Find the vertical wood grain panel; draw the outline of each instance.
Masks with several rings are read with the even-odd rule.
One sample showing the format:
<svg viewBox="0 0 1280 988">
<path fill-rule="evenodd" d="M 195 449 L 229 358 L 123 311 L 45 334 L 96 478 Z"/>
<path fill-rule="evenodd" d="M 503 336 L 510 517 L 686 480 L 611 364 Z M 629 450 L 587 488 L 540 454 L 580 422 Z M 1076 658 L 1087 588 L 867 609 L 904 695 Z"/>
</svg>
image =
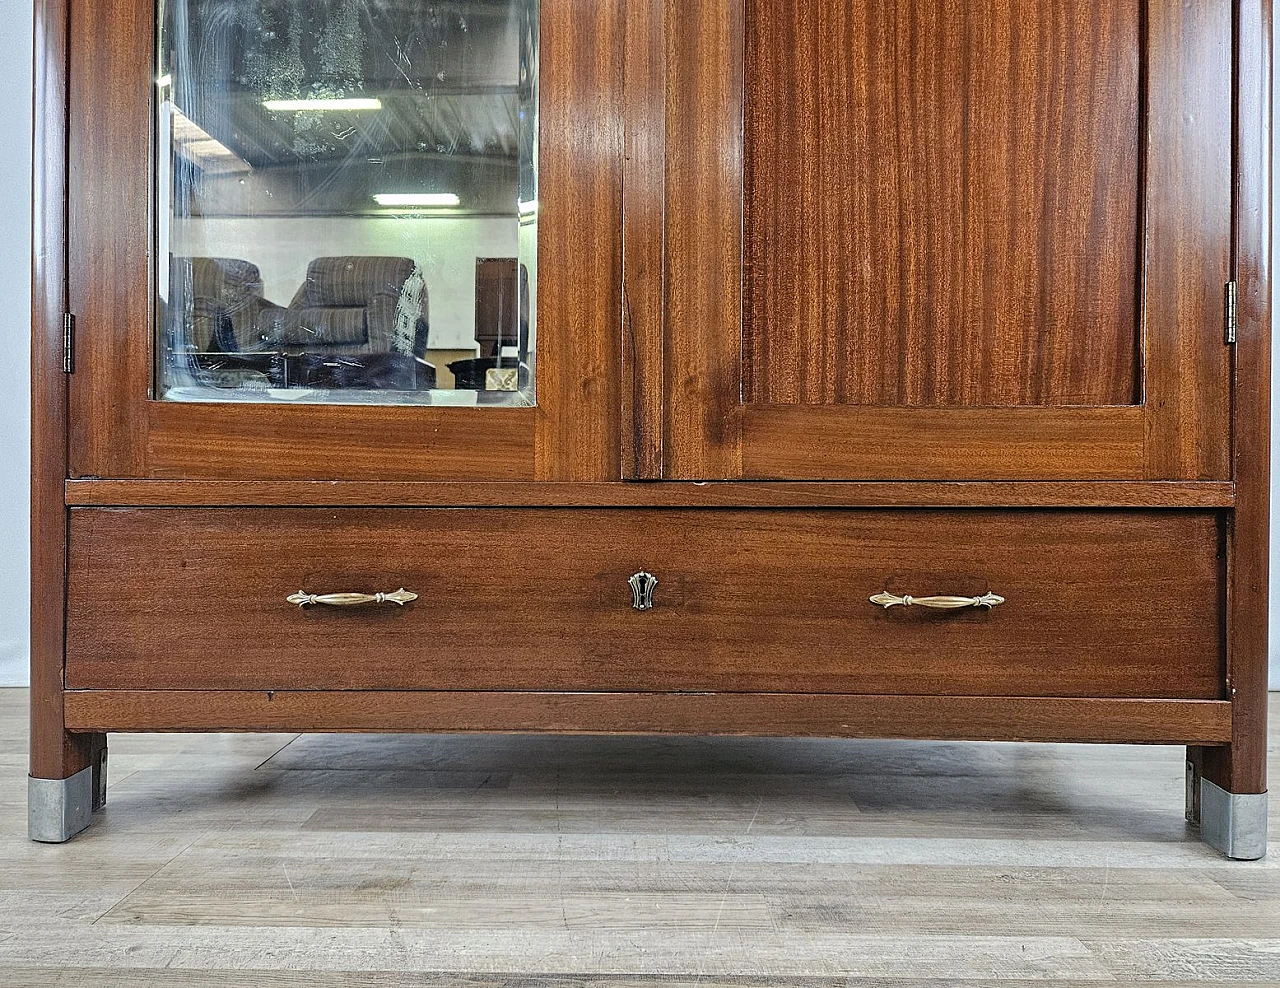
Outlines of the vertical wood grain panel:
<svg viewBox="0 0 1280 988">
<path fill-rule="evenodd" d="M 641 0 L 627 4 L 625 92 L 626 106 L 626 161 L 624 175 L 624 218 L 623 251 L 624 309 L 622 361 L 622 415 L 621 430 L 623 478 L 661 479 L 663 468 L 663 352 L 665 293 L 664 268 L 666 72 L 664 0 Z"/>
<path fill-rule="evenodd" d="M 34 74 L 32 262 L 31 425 L 31 721 L 30 774 L 35 777 L 63 778 L 88 765 L 84 759 L 75 765 L 64 748 L 63 703 L 64 618 L 67 514 L 61 494 L 66 475 L 67 380 L 61 372 L 61 317 L 66 304 L 66 53 L 67 3 L 51 0 L 34 5 Z"/>
<path fill-rule="evenodd" d="M 982 3 L 749 0 L 746 54 L 746 249 L 745 352 L 748 402 L 893 405 L 1129 405 L 1137 400 L 1137 275 L 1140 186 L 1141 1 L 1016 0 Z"/>
<path fill-rule="evenodd" d="M 667 71 L 667 295 L 664 382 L 668 398 L 664 440 L 667 479 L 735 478 L 741 473 L 740 437 L 742 261 L 742 53 L 743 7 L 742 0 L 666 1 Z"/>
<path fill-rule="evenodd" d="M 68 8 L 64 0 L 43 0 L 34 6 L 34 76 L 32 242 L 32 301 L 31 610 L 30 775 L 46 779 L 64 779 L 88 767 L 101 737 L 66 734 L 63 689 L 65 641 L 64 609 L 68 516 L 63 502 L 67 465 L 67 385 L 62 369 L 62 315 L 67 303 L 66 203 L 67 163 L 67 48 Z"/>
<path fill-rule="evenodd" d="M 1233 738 L 1229 749 L 1203 751 L 1202 775 L 1232 793 L 1258 793 L 1267 791 L 1268 588 L 1269 566 L 1272 188 L 1272 51 L 1273 25 L 1271 0 L 1244 0 L 1238 5 L 1237 40 L 1238 92 L 1236 222 L 1240 325 L 1236 350 L 1233 477 L 1237 485 L 1237 503 L 1232 518 L 1228 590 L 1228 686 L 1233 705 Z"/>
<path fill-rule="evenodd" d="M 560 481 L 605 481 L 619 478 L 621 313 L 622 197 L 624 123 L 622 97 L 624 24 L 622 0 L 543 0 L 541 11 L 541 62 L 539 187 L 548 194 L 540 200 L 538 290 L 540 352 L 535 470 L 538 479 Z"/>
<path fill-rule="evenodd" d="M 146 420 L 138 408 L 150 385 L 149 225 L 151 214 L 150 105 L 155 5 L 135 0 L 84 2 L 71 4 L 70 38 L 69 219 L 69 298 L 77 319 L 77 374 L 71 388 L 70 468 L 72 475 L 142 476 L 146 468 Z"/>
<path fill-rule="evenodd" d="M 1230 236 L 1232 201 L 1232 141 L 1233 17 L 1231 0 L 1153 0 L 1149 5 L 1148 131 L 1145 338 L 1148 429 L 1146 476 L 1151 479 L 1219 479 L 1229 476 L 1230 392 L 1230 351 L 1224 341 L 1223 294 L 1230 272 Z"/>
</svg>

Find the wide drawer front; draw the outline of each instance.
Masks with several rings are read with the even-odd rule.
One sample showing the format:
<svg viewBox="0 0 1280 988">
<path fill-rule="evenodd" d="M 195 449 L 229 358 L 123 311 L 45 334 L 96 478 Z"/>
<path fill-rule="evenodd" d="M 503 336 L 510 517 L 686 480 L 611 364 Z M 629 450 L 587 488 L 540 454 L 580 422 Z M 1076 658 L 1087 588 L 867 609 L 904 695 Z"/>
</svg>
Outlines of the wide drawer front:
<svg viewBox="0 0 1280 988">
<path fill-rule="evenodd" d="M 72 510 L 66 684 L 72 688 L 259 689 L 673 690 L 1114 697 L 1218 698 L 1223 688 L 1220 525 L 1214 513 L 1176 511 L 380 509 L 85 509 Z M 920 597 L 986 597 L 991 605 L 935 609 Z M 403 588 L 418 596 L 407 604 L 376 596 Z M 882 593 L 914 602 L 887 608 L 869 599 Z M 642 571 L 657 577 L 650 609 L 645 600 Z M 329 600 L 308 600 L 334 594 L 371 595 L 373 601 Z"/>
</svg>

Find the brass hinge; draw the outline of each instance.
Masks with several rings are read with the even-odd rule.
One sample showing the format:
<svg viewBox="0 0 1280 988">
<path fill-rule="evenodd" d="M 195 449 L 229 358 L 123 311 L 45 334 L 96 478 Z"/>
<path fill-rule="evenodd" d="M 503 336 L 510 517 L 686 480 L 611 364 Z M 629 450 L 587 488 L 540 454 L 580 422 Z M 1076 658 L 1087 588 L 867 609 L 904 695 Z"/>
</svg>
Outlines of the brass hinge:
<svg viewBox="0 0 1280 988">
<path fill-rule="evenodd" d="M 1225 343 L 1232 346 L 1237 342 L 1238 328 L 1238 288 L 1236 280 L 1226 282 L 1225 289 L 1224 322 L 1225 326 Z"/>
<path fill-rule="evenodd" d="M 66 311 L 63 322 L 63 373 L 70 374 L 74 372 L 74 343 L 75 315 Z"/>
</svg>

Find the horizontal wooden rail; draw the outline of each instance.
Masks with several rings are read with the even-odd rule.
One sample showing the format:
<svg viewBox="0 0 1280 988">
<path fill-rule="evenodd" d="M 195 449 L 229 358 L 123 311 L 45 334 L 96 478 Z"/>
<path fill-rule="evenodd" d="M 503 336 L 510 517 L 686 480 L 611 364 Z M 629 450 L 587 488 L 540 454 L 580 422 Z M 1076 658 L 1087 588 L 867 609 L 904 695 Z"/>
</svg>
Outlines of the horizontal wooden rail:
<svg viewBox="0 0 1280 988">
<path fill-rule="evenodd" d="M 1126 699 L 886 696 L 827 694 L 438 692 L 424 691 L 107 691 L 66 691 L 66 724 L 71 731 L 444 732 L 448 733 L 687 734 L 1011 741 L 1064 741 L 1217 745 L 1231 738 L 1231 704 L 1225 701 Z"/>
<path fill-rule="evenodd" d="M 1228 482 L 888 482 L 546 483 L 513 483 L 258 481 L 76 480 L 66 483 L 66 503 L 71 506 L 384 506 L 749 507 L 934 507 L 1227 508 L 1234 504 L 1234 485 Z"/>
</svg>

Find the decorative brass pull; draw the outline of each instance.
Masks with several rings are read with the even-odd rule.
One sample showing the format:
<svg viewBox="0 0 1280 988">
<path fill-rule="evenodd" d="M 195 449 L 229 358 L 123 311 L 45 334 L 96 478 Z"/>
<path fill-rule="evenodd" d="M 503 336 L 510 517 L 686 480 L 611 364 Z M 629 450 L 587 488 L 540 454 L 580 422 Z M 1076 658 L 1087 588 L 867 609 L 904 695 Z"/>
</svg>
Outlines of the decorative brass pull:
<svg viewBox="0 0 1280 988">
<path fill-rule="evenodd" d="M 304 607 L 315 605 L 343 607 L 390 603 L 402 606 L 418 599 L 419 595 L 403 588 L 395 592 L 370 594 L 352 593 L 311 594 L 301 590 L 287 598 L 288 602 Z"/>
<path fill-rule="evenodd" d="M 914 597 L 910 595 L 899 596 L 884 591 L 871 597 L 869 602 L 883 606 L 886 610 L 896 606 L 920 606 L 933 609 L 952 610 L 980 607 L 988 610 L 1006 602 L 1005 597 L 989 592 L 980 597 L 940 596 Z"/>
</svg>

